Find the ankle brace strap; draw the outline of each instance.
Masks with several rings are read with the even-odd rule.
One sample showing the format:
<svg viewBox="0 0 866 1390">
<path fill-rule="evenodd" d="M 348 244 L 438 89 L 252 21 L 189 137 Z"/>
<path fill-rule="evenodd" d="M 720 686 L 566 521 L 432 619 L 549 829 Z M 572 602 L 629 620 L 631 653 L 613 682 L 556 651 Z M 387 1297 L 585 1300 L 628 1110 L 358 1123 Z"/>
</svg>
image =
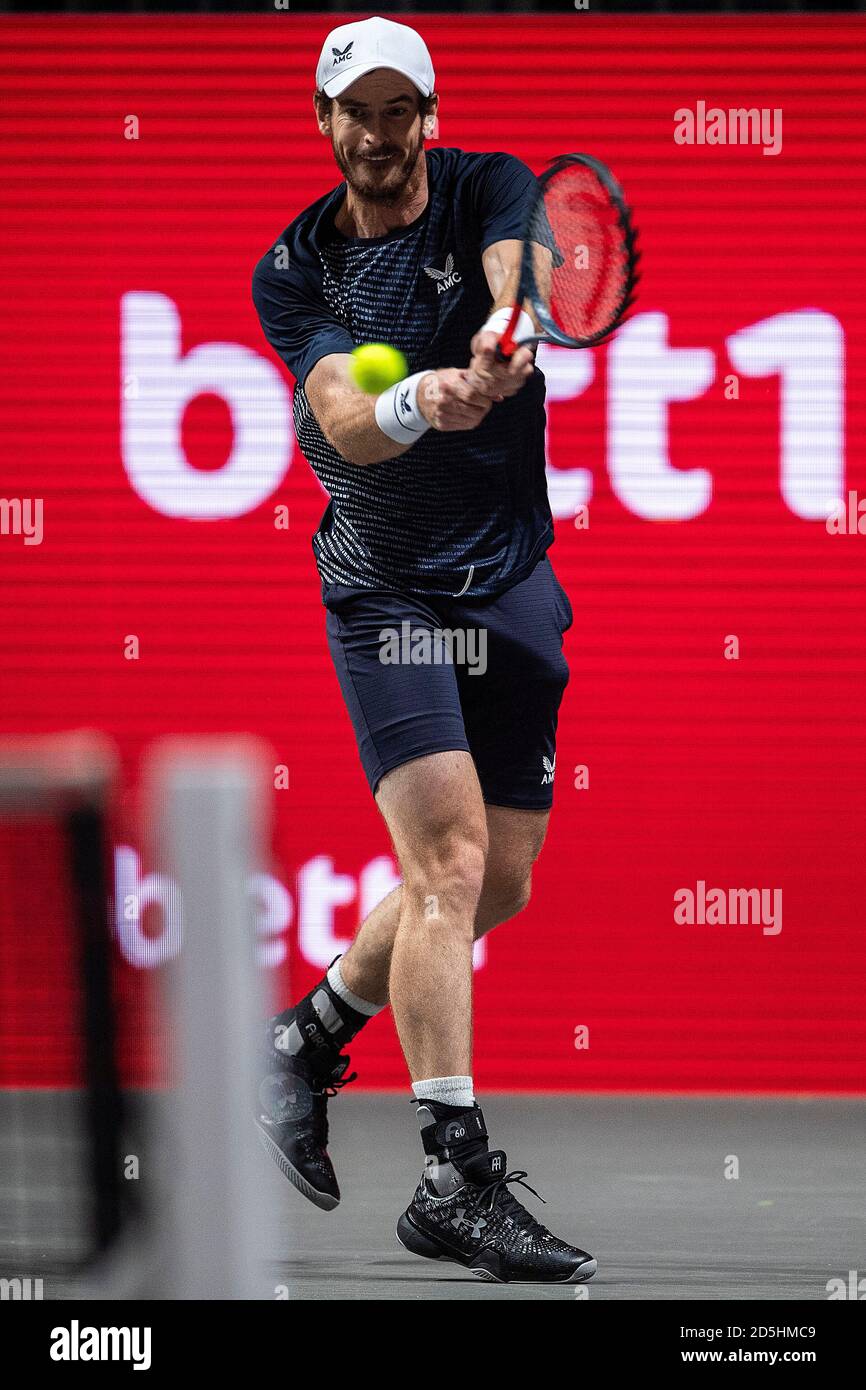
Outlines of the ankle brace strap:
<svg viewBox="0 0 866 1390">
<path fill-rule="evenodd" d="M 425 1154 L 440 1155 L 457 1147 L 489 1139 L 481 1108 L 477 1105 L 450 1117 L 438 1118 L 437 1111 L 443 1109 L 435 1102 L 420 1100 L 417 1105 L 426 1107 L 434 1116 L 436 1122 L 421 1129 L 421 1137 Z"/>
</svg>

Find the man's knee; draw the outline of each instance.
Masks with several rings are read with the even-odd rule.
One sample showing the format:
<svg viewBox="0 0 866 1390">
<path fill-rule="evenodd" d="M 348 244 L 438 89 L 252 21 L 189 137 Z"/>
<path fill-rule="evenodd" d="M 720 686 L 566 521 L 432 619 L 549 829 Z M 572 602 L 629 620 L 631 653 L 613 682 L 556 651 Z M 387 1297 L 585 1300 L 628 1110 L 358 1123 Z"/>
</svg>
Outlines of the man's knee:
<svg viewBox="0 0 866 1390">
<path fill-rule="evenodd" d="M 384 775 L 377 790 L 377 802 L 387 821 L 402 872 L 404 893 L 411 899 L 414 911 L 423 910 L 426 916 L 462 921 L 469 931 L 484 881 L 488 844 L 488 831 L 485 810 L 477 774 L 470 754 L 462 750 L 451 750 L 415 759 Z"/>
<path fill-rule="evenodd" d="M 487 841 L 484 827 L 459 822 L 434 831 L 401 860 L 405 890 L 424 911 L 425 916 L 432 919 L 440 915 L 448 908 L 458 907 L 474 914 L 483 889 L 487 851 Z"/>
<path fill-rule="evenodd" d="M 525 909 L 531 899 L 531 871 L 524 874 L 503 874 L 485 879 L 476 919 L 475 930 L 476 939 L 494 927 L 516 916 Z"/>
</svg>

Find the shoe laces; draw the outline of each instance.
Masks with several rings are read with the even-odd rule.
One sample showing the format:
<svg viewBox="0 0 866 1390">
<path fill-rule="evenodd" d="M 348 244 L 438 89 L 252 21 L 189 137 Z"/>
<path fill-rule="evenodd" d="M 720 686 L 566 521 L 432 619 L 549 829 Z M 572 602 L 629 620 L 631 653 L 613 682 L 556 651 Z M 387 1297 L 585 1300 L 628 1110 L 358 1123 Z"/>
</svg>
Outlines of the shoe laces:
<svg viewBox="0 0 866 1390">
<path fill-rule="evenodd" d="M 357 1079 L 357 1072 L 346 1075 L 350 1062 L 349 1054 L 343 1054 L 338 1059 L 333 1068 L 321 1078 L 321 1084 L 312 1087 L 313 1093 L 323 1097 L 333 1097 L 345 1086 Z"/>
<path fill-rule="evenodd" d="M 313 1132 L 322 1148 L 327 1148 L 330 1131 L 328 1123 L 328 1098 L 342 1090 L 343 1086 L 349 1086 L 349 1081 L 357 1080 L 357 1072 L 353 1072 L 351 1076 L 337 1076 L 333 1073 L 325 1079 L 324 1084 L 313 1091 Z M 344 1061 L 349 1065 L 349 1058 L 340 1058 Z"/>
<path fill-rule="evenodd" d="M 321 1088 L 320 1094 L 330 1097 L 336 1096 L 342 1088 L 357 1079 L 357 1072 L 352 1072 L 350 1075 L 339 1078 L 331 1078 L 326 1085 Z"/>
<path fill-rule="evenodd" d="M 327 1147 L 329 1136 L 329 1125 L 327 1111 L 327 1098 L 335 1096 L 345 1086 L 357 1079 L 357 1073 L 353 1072 L 349 1075 L 345 1075 L 351 1059 L 345 1054 L 340 1056 L 333 1070 L 323 1078 L 320 1084 L 311 1089 L 313 1100 L 312 1120 L 313 1133 L 322 1147 Z"/>
<path fill-rule="evenodd" d="M 537 1235 L 545 1235 L 549 1234 L 546 1228 L 539 1223 L 508 1188 L 509 1184 L 516 1183 L 527 1189 L 544 1204 L 546 1200 L 529 1184 L 523 1180 L 528 1176 L 527 1170 L 514 1170 L 501 1178 L 495 1178 L 491 1182 L 481 1185 L 481 1205 L 483 1210 L 492 1213 L 495 1206 L 510 1216 L 519 1229 L 532 1232 Z"/>
</svg>

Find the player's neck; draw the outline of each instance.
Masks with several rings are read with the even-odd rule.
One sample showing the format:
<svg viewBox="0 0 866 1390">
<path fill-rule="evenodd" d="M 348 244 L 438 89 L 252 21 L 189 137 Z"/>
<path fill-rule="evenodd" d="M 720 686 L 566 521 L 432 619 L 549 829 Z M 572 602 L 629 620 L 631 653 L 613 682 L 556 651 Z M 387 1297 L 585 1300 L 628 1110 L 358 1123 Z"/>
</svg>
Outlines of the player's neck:
<svg viewBox="0 0 866 1390">
<path fill-rule="evenodd" d="M 338 231 L 350 237 L 369 238 L 381 236 L 414 222 L 424 211 L 428 200 L 428 186 L 426 160 L 422 151 L 411 177 L 399 199 L 392 204 L 366 199 L 349 186 L 346 197 L 335 216 L 335 225 Z"/>
</svg>

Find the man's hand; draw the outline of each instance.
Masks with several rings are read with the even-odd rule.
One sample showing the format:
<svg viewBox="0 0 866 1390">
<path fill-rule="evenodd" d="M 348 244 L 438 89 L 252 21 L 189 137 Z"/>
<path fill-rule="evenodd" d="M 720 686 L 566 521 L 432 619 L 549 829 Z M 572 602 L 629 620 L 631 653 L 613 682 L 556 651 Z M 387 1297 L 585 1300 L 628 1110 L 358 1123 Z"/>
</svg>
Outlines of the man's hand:
<svg viewBox="0 0 866 1390">
<path fill-rule="evenodd" d="M 495 356 L 499 335 L 491 331 L 479 330 L 473 338 L 470 346 L 473 355 L 468 370 L 469 380 L 477 392 L 485 395 L 492 401 L 500 401 L 517 393 L 533 374 L 534 354 L 530 347 L 519 347 L 510 359 L 502 362 Z"/>
<path fill-rule="evenodd" d="M 424 418 L 436 429 L 442 431 L 456 431 L 471 430 L 483 421 L 491 409 L 493 398 L 470 382 L 468 369 L 444 368 L 429 373 L 420 381 L 417 396 L 417 405 Z"/>
</svg>

